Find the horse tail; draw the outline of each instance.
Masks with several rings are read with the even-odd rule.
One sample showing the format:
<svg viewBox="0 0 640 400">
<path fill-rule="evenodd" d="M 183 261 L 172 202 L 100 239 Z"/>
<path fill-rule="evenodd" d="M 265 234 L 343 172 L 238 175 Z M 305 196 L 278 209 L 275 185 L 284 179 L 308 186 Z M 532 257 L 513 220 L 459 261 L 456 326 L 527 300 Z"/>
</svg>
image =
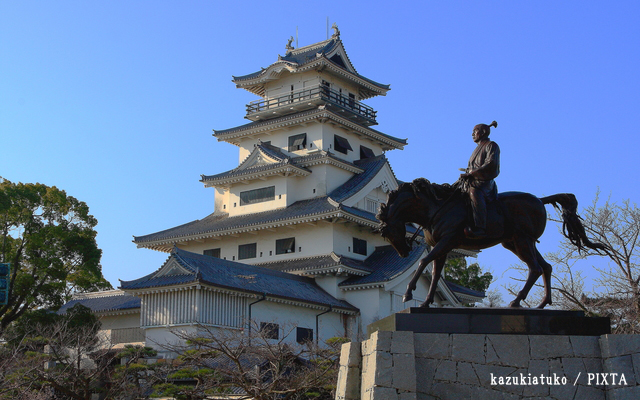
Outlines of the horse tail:
<svg viewBox="0 0 640 400">
<path fill-rule="evenodd" d="M 591 241 L 587 236 L 583 225 L 580 218 L 577 213 L 578 202 L 574 194 L 568 193 L 562 193 L 541 198 L 542 204 L 552 204 L 556 209 L 560 211 L 559 205 L 562 207 L 563 233 L 570 241 L 573 244 L 581 251 L 586 247 L 599 252 L 601 250 L 606 252 L 608 250 L 607 246 L 601 243 Z"/>
</svg>

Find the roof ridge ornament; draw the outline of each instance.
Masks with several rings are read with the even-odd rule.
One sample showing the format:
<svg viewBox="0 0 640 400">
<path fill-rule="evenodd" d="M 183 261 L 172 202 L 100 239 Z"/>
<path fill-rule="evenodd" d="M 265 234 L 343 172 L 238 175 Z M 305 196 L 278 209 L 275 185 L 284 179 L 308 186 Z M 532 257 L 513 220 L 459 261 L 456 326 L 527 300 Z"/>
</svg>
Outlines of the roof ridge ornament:
<svg viewBox="0 0 640 400">
<path fill-rule="evenodd" d="M 293 40 L 294 42 L 294 37 L 292 36 L 289 37 L 288 42 L 285 48 L 286 48 L 286 54 L 290 53 L 295 48 L 292 45 Z"/>
<path fill-rule="evenodd" d="M 333 28 L 334 32 L 332 35 L 332 39 L 333 38 L 339 39 L 340 35 L 340 32 L 338 28 L 337 23 L 334 22 L 331 28 L 332 30 Z"/>
</svg>

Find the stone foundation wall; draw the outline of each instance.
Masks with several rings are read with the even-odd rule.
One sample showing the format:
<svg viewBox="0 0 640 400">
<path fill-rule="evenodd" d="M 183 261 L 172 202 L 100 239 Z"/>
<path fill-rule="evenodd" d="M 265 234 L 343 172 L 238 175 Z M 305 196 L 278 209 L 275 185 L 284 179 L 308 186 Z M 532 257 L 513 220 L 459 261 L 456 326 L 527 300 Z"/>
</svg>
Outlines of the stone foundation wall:
<svg viewBox="0 0 640 400">
<path fill-rule="evenodd" d="M 336 400 L 357 400 L 489 399 L 640 399 L 640 335 L 565 336 L 461 334 L 434 334 L 397 331 L 377 331 L 367 341 L 343 344 Z"/>
</svg>

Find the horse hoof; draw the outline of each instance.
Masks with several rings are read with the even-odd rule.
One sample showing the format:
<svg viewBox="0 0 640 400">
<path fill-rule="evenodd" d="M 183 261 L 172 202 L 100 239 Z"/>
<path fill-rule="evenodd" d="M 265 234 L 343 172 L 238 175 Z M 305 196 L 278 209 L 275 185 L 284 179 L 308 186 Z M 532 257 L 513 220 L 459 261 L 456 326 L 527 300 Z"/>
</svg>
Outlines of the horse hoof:
<svg viewBox="0 0 640 400">
<path fill-rule="evenodd" d="M 520 301 L 517 301 L 516 300 L 512 301 L 509 305 L 509 307 L 514 308 L 521 308 Z"/>
<path fill-rule="evenodd" d="M 551 305 L 553 303 L 550 301 L 545 300 L 543 301 L 535 308 L 542 309 L 547 305 Z"/>
<path fill-rule="evenodd" d="M 404 294 L 403 297 L 403 302 L 407 302 L 413 299 L 413 298 L 412 294 Z"/>
<path fill-rule="evenodd" d="M 418 307 L 423 308 L 430 308 L 430 307 L 429 303 L 425 302 L 424 302 Z"/>
</svg>

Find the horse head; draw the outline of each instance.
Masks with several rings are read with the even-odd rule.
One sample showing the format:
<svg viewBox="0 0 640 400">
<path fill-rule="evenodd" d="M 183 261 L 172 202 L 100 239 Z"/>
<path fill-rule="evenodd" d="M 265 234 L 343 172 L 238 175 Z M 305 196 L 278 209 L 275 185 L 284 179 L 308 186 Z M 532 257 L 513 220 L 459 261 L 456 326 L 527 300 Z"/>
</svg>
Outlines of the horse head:
<svg viewBox="0 0 640 400">
<path fill-rule="evenodd" d="M 403 193 L 409 193 L 408 188 L 413 197 L 413 190 L 408 183 L 404 183 L 396 189 L 390 192 L 388 196 L 387 203 L 381 203 L 379 211 L 376 217 L 380 222 L 377 232 L 388 241 L 401 257 L 407 257 L 412 249 L 410 241 L 406 236 L 406 220 L 403 216 L 404 212 L 404 197 L 398 197 Z"/>
</svg>

